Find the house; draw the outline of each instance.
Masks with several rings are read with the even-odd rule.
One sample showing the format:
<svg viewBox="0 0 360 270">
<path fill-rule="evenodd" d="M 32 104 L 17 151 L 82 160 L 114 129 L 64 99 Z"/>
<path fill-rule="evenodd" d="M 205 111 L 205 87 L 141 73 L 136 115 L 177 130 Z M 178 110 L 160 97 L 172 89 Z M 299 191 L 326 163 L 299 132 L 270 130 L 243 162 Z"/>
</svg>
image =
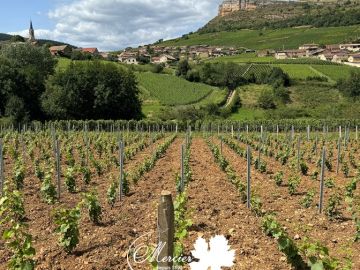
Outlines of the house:
<svg viewBox="0 0 360 270">
<path fill-rule="evenodd" d="M 320 60 L 327 61 L 332 61 L 332 60 L 334 56 L 334 54 L 328 51 L 326 51 L 318 55 L 318 57 Z"/>
<path fill-rule="evenodd" d="M 334 51 L 340 50 L 340 45 L 338 44 L 334 44 L 330 45 L 325 45 L 325 49 L 328 50 L 332 51 L 336 50 Z"/>
<path fill-rule="evenodd" d="M 338 53 L 334 54 L 332 61 L 333 62 L 339 63 L 346 62 L 347 62 L 349 58 L 349 54 L 347 52 L 341 51 Z"/>
<path fill-rule="evenodd" d="M 135 65 L 139 64 L 138 63 L 137 59 L 138 58 L 134 57 L 130 56 L 132 57 L 124 58 L 122 62 L 126 64 Z"/>
<path fill-rule="evenodd" d="M 125 63 L 126 61 L 129 62 L 134 62 L 127 59 L 133 58 L 137 59 L 137 54 L 138 53 L 129 51 L 125 51 L 123 52 L 119 55 L 118 56 L 118 61 L 121 62 Z"/>
<path fill-rule="evenodd" d="M 72 48 L 68 45 L 63 45 L 61 46 L 53 46 L 49 48 L 51 55 L 56 56 L 70 56 L 72 52 Z"/>
<path fill-rule="evenodd" d="M 360 63 L 360 54 L 355 54 L 357 55 L 352 55 L 348 58 L 348 62 L 353 63 Z"/>
<path fill-rule="evenodd" d="M 356 52 L 360 51 L 360 44 L 340 44 L 340 49 L 342 50 L 346 50 L 354 52 Z"/>
<path fill-rule="evenodd" d="M 283 59 L 287 59 L 288 58 L 286 52 L 282 51 L 278 52 L 275 53 L 275 58 L 279 60 Z"/>
<path fill-rule="evenodd" d="M 261 50 L 257 52 L 257 56 L 259 57 L 263 57 L 274 56 L 275 52 L 272 50 Z"/>
<path fill-rule="evenodd" d="M 151 62 L 155 64 L 167 64 L 165 63 L 175 62 L 176 60 L 177 59 L 169 55 L 162 55 L 158 57 L 152 57 Z"/>
<path fill-rule="evenodd" d="M 102 52 L 98 54 L 103 58 L 106 59 L 109 57 L 109 53 L 105 52 Z"/>
<path fill-rule="evenodd" d="M 306 50 L 283 50 L 285 51 L 280 51 L 275 53 L 275 58 L 278 59 L 285 59 L 289 58 L 293 59 L 296 58 L 300 58 L 307 57 L 308 55 Z"/>
<path fill-rule="evenodd" d="M 96 48 L 83 48 L 82 47 L 81 52 L 86 53 L 87 53 L 94 55 L 98 55 L 99 53 L 98 49 Z"/>
<path fill-rule="evenodd" d="M 300 49 L 298 50 L 316 50 L 320 48 L 318 44 L 304 44 L 298 48 Z"/>
</svg>

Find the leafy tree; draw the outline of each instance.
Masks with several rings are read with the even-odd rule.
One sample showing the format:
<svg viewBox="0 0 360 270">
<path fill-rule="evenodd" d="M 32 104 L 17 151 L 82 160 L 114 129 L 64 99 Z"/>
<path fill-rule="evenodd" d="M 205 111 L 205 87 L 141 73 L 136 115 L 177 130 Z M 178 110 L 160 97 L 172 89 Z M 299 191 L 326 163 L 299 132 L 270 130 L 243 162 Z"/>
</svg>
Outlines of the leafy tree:
<svg viewBox="0 0 360 270">
<path fill-rule="evenodd" d="M 46 91 L 42 97 L 42 105 L 45 111 L 50 117 L 58 119 L 137 119 L 141 117 L 141 104 L 136 79 L 132 72 L 121 68 L 111 63 L 94 62 L 85 62 L 72 63 L 64 70 L 57 73 L 48 80 L 46 87 Z"/>
<path fill-rule="evenodd" d="M 0 55 L 6 58 L 17 68 L 24 71 L 26 74 L 26 71 L 34 69 L 38 72 L 39 79 L 44 79 L 49 75 L 54 73 L 55 69 L 56 61 L 51 55 L 49 50 L 46 46 L 38 47 L 26 43 L 24 44 L 18 44 L 15 46 L 10 45 L 4 46 L 0 52 Z"/>
<path fill-rule="evenodd" d="M 273 91 L 274 93 L 274 97 L 280 102 L 284 104 L 288 103 L 292 100 L 290 99 L 290 95 L 289 91 L 286 88 L 281 86 L 282 87 L 274 87 Z"/>
<path fill-rule="evenodd" d="M 360 72 L 356 71 L 352 71 L 349 78 L 346 80 L 340 80 L 338 83 L 338 87 L 339 89 L 345 96 L 350 97 L 359 97 L 360 95 Z"/>
<path fill-rule="evenodd" d="M 157 64 L 153 65 L 153 67 L 152 72 L 155 73 L 162 73 L 165 67 L 164 64 Z"/>
<path fill-rule="evenodd" d="M 24 37 L 23 37 L 19 35 L 14 35 L 10 40 L 10 42 L 16 43 L 17 42 L 25 42 L 25 41 Z"/>
<path fill-rule="evenodd" d="M 273 91 L 267 90 L 263 90 L 258 99 L 257 103 L 259 107 L 266 110 L 269 109 L 275 109 L 276 107 L 275 101 L 274 100 L 274 96 L 272 92 Z"/>
<path fill-rule="evenodd" d="M 5 114 L 11 117 L 16 121 L 25 121 L 30 119 L 42 119 L 43 116 L 40 105 L 40 96 L 45 90 L 45 81 L 50 74 L 53 74 L 56 62 L 52 57 L 49 51 L 45 46 L 41 47 L 36 47 L 29 44 L 17 44 L 16 46 L 10 45 L 4 46 L 0 52 L 0 114 Z"/>
<path fill-rule="evenodd" d="M 177 76 L 181 76 L 185 77 L 186 76 L 188 72 L 191 68 L 188 62 L 188 60 L 185 59 L 181 60 L 178 64 L 178 65 L 176 73 Z"/>
</svg>

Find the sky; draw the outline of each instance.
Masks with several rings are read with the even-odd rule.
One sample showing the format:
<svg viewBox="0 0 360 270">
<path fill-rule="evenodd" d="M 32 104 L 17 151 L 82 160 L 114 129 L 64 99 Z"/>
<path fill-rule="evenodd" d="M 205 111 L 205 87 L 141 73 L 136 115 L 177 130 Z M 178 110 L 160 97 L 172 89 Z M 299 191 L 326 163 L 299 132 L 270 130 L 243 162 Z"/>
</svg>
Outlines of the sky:
<svg viewBox="0 0 360 270">
<path fill-rule="evenodd" d="M 122 49 L 129 46 L 135 47 L 146 44 L 152 43 L 160 39 L 168 39 L 178 37 L 190 32 L 195 31 L 216 16 L 218 6 L 221 0 L 99 0 L 1 0 L 0 11 L 0 33 L 19 34 L 28 38 L 29 21 L 32 19 L 36 38 L 62 41 L 80 47 L 96 47 L 103 51 Z"/>
</svg>

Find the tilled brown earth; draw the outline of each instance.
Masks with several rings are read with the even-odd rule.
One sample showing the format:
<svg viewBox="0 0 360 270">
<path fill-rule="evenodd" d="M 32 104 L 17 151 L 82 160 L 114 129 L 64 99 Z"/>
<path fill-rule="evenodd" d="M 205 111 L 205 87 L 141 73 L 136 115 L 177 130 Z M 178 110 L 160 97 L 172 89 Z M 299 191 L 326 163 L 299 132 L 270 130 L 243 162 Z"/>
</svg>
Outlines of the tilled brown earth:
<svg viewBox="0 0 360 270">
<path fill-rule="evenodd" d="M 190 164 L 193 175 L 193 180 L 188 184 L 187 192 L 189 197 L 188 204 L 191 217 L 194 224 L 190 229 L 189 234 L 185 242 L 186 252 L 190 253 L 196 240 L 200 236 L 204 237 L 208 242 L 214 235 L 222 235 L 226 236 L 232 249 L 236 250 L 235 264 L 231 269 L 265 270 L 286 269 L 291 269 L 284 257 L 278 250 L 276 241 L 264 235 L 261 229 L 260 220 L 247 210 L 245 205 L 241 203 L 238 192 L 234 186 L 227 180 L 227 176 L 217 165 L 205 141 L 199 138 L 194 138 L 191 148 L 191 159 Z"/>
<path fill-rule="evenodd" d="M 270 178 L 270 174 L 261 174 L 252 167 L 252 184 L 255 191 L 260 197 L 263 204 L 263 209 L 277 213 L 277 218 L 282 225 L 285 226 L 292 237 L 299 236 L 295 238 L 300 242 L 304 236 L 310 237 L 311 239 L 319 241 L 330 249 L 330 254 L 335 257 L 344 261 L 346 257 L 350 257 L 353 261 L 354 265 L 353 269 L 360 269 L 360 264 L 359 257 L 360 247 L 359 243 L 354 243 L 355 232 L 355 225 L 347 211 L 345 206 L 342 207 L 343 220 L 331 221 L 324 215 L 319 215 L 316 205 L 319 199 L 318 194 L 314 199 L 313 205 L 308 209 L 303 208 L 300 203 L 304 195 L 308 191 L 313 188 L 318 192 L 320 182 L 311 180 L 309 176 L 302 176 L 302 181 L 297 194 L 290 196 L 288 192 L 287 181 L 289 176 L 288 172 L 290 169 L 285 166 L 281 166 L 278 162 L 262 155 L 262 159 L 266 161 L 268 170 L 274 173 L 281 171 L 285 172 L 283 185 L 279 187 L 275 184 L 274 180 Z M 238 155 L 231 149 L 225 145 L 223 147 L 223 154 L 230 162 L 230 163 L 240 177 L 245 180 L 246 174 L 246 160 Z M 329 196 L 330 190 L 326 188 L 325 197 L 325 206 Z M 219 139 L 215 141 L 219 144 Z M 242 143 L 241 147 L 246 147 Z"/>
<path fill-rule="evenodd" d="M 94 177 L 89 188 L 84 187 L 80 179 L 77 180 L 78 190 L 83 191 L 96 188 L 103 211 L 101 226 L 94 225 L 89 221 L 85 209 L 82 214 L 80 230 L 80 242 L 73 254 L 67 255 L 57 243 L 58 237 L 54 231 L 55 227 L 52 218 L 53 209 L 60 207 L 74 207 L 81 199 L 81 192 L 72 195 L 63 190 L 61 202 L 53 206 L 49 206 L 40 199 L 40 182 L 34 177 L 27 177 L 25 181 L 24 196 L 29 229 L 34 238 L 34 246 L 36 250 L 37 269 L 44 270 L 57 269 L 62 270 L 85 269 L 118 270 L 129 269 L 126 262 L 126 254 L 132 242 L 140 236 L 149 232 L 155 232 L 156 226 L 156 210 L 161 191 L 165 189 L 171 191 L 175 195 L 175 173 L 179 171 L 180 165 L 180 151 L 181 139 L 176 139 L 166 152 L 165 156 L 159 159 L 153 169 L 142 177 L 136 186 L 131 185 L 130 192 L 132 193 L 121 202 L 117 202 L 112 210 L 106 201 L 106 192 L 110 184 L 109 175 L 119 175 L 114 171 L 102 177 Z M 130 171 L 152 154 L 154 149 L 164 140 L 160 140 L 136 156 L 125 165 L 125 170 Z M 9 255 L 0 243 L 0 269 L 7 269 L 6 263 Z M 142 264 L 132 269 L 150 269 L 149 264 Z M 152 236 L 152 242 L 155 243 L 156 235 Z"/>
</svg>

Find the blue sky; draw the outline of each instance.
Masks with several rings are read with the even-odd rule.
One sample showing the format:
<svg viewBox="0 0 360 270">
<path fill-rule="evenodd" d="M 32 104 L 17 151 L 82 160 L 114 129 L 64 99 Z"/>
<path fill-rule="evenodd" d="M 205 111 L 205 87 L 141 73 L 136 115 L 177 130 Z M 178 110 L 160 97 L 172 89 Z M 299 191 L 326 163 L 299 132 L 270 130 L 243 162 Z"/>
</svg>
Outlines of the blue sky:
<svg viewBox="0 0 360 270">
<path fill-rule="evenodd" d="M 37 38 L 58 40 L 82 47 L 97 47 L 102 50 L 116 50 L 130 46 L 136 46 L 151 43 L 162 38 L 166 39 L 180 36 L 191 31 L 195 31 L 215 16 L 217 12 L 217 7 L 221 0 L 96 0 L 6 0 L 1 2 L 0 33 L 20 34 L 26 37 L 30 18 L 33 22 Z"/>
<path fill-rule="evenodd" d="M 0 32 L 4 33 L 18 31 L 28 27 L 30 18 L 31 17 L 34 22 L 38 27 L 43 28 L 52 28 L 55 24 L 49 19 L 47 15 L 48 11 L 55 7 L 57 1 L 37 0 L 33 1 L 25 0 L 6 0 L 1 3 L 0 30 Z"/>
</svg>

